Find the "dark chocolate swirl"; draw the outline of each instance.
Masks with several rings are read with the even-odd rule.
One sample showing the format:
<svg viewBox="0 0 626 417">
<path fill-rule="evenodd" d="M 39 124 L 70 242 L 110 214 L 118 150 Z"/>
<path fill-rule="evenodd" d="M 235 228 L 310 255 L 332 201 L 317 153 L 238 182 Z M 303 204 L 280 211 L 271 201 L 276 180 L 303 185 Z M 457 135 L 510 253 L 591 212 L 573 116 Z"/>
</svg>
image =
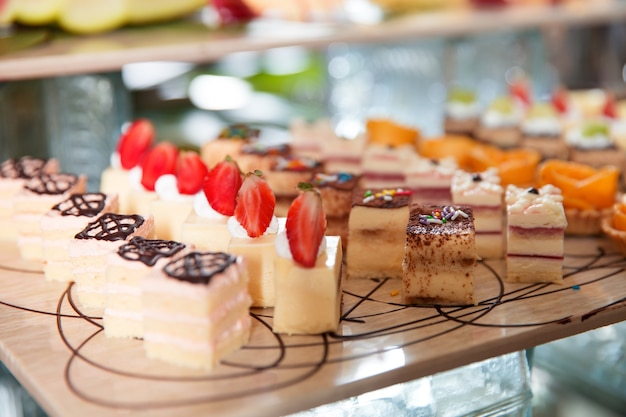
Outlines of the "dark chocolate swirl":
<svg viewBox="0 0 626 417">
<path fill-rule="evenodd" d="M 121 246 L 118 250 L 118 254 L 123 258 L 130 261 L 139 261 L 148 266 L 154 266 L 160 258 L 168 258 L 173 256 L 185 248 L 184 244 L 179 242 L 168 240 L 154 240 L 146 239 L 137 235 L 131 239 L 128 243 Z"/>
<path fill-rule="evenodd" d="M 170 262 L 164 267 L 164 271 L 169 277 L 195 284 L 208 284 L 214 276 L 223 272 L 231 265 L 235 263 L 238 258 L 234 255 L 221 252 L 193 252 L 185 256 L 177 259 Z"/>
<path fill-rule="evenodd" d="M 46 165 L 47 161 L 43 159 L 35 158 L 28 156 L 24 156 L 19 159 L 10 159 L 3 162 L 0 166 L 0 177 L 15 179 L 21 178 L 22 179 L 29 179 L 41 174 L 45 165 Z"/>
<path fill-rule="evenodd" d="M 67 199 L 57 205 L 53 206 L 52 210 L 59 211 L 62 216 L 79 216 L 94 217 L 100 213 L 101 213 L 105 206 L 106 195 L 102 193 L 85 193 L 83 194 L 73 194 Z"/>
<path fill-rule="evenodd" d="M 112 213 L 105 213 L 100 217 L 87 225 L 85 229 L 75 235 L 75 239 L 92 239 L 110 241 L 124 240 L 137 230 L 144 222 L 144 218 L 138 214 L 128 215 L 124 215 Z"/>
<path fill-rule="evenodd" d="M 53 174 L 41 174 L 31 179 L 25 184 L 25 188 L 35 193 L 43 195 L 57 195 L 65 193 L 73 187 L 77 182 L 78 178 L 76 175 L 64 173 L 57 173 Z"/>
</svg>

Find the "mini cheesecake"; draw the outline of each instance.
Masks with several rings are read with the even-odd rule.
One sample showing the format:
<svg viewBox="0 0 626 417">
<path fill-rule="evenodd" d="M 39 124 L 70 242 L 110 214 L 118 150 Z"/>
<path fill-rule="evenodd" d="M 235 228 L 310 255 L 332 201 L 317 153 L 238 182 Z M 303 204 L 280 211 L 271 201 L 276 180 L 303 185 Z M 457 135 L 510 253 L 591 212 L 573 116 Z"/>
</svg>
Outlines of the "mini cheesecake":
<svg viewBox="0 0 626 417">
<path fill-rule="evenodd" d="M 192 252 L 167 263 L 163 268 L 154 268 L 142 281 L 142 304 L 144 323 L 144 339 L 143 346 L 148 358 L 161 360 L 172 364 L 197 369 L 207 370 L 214 368 L 223 357 L 237 350 L 249 340 L 251 321 L 249 310 L 251 302 L 247 289 L 247 283 L 243 260 L 235 255 L 219 252 Z"/>
<path fill-rule="evenodd" d="M 477 258 L 475 240 L 474 218 L 471 208 L 462 206 L 418 205 L 412 209 L 406 232 L 406 242 L 402 267 L 402 292 L 405 304 L 418 304 L 469 305 L 474 304 L 474 271 Z"/>
<path fill-rule="evenodd" d="M 520 128 L 520 123 L 522 119 L 522 112 L 511 96 L 503 96 L 497 98 L 487 109 L 483 114 L 481 118 L 475 134 L 476 139 L 501 148 L 511 148 L 519 146 L 521 142 L 522 136 Z"/>
<path fill-rule="evenodd" d="M 346 254 L 347 274 L 348 279 L 377 278 L 402 278 L 402 264 L 411 196 L 411 192 L 400 189 L 380 190 L 372 190 L 356 189 L 353 194 L 352 209 L 349 218 L 349 247 Z"/>
<path fill-rule="evenodd" d="M 521 146 L 539 151 L 543 159 L 553 158 L 566 159 L 568 155 L 568 148 L 565 142 L 563 133 L 564 129 L 563 123 L 557 111 L 551 103 L 537 103 L 531 107 L 521 123 L 522 139 Z"/>
<path fill-rule="evenodd" d="M 539 282 L 554 283 L 563 283 L 562 269 L 564 250 L 564 234 L 567 223 L 562 201 L 563 197 L 559 189 L 551 185 L 545 185 L 540 188 L 520 188 L 509 184 L 506 190 L 505 198 L 507 206 L 507 252 L 506 263 L 507 271 L 506 280 L 512 282 L 535 283 Z"/>
<path fill-rule="evenodd" d="M 451 201 L 451 188 L 452 178 L 458 167 L 456 160 L 452 157 L 448 157 L 440 159 L 430 159 L 421 157 L 416 155 L 405 168 L 406 189 L 407 188 L 413 191 L 413 202 L 418 203 L 449 204 Z"/>
<path fill-rule="evenodd" d="M 200 152 L 201 158 L 208 168 L 210 169 L 229 156 L 234 159 L 237 160 L 244 146 L 249 143 L 258 139 L 260 134 L 260 130 L 248 126 L 244 124 L 236 124 L 224 128 L 220 133 L 217 138 L 208 141 L 202 145 Z"/>
<path fill-rule="evenodd" d="M 471 173 L 459 170 L 455 173 L 451 187 L 453 204 L 457 206 L 461 205 L 471 207 L 474 216 L 475 236 L 476 249 L 479 257 L 486 259 L 498 259 L 504 257 L 504 235 L 503 231 L 504 223 L 503 197 L 504 191 L 496 168 L 491 168 L 481 173 Z"/>
<path fill-rule="evenodd" d="M 570 128 L 566 134 L 566 139 L 569 155 L 569 160 L 597 168 L 608 165 L 613 165 L 623 173 L 626 166 L 626 154 L 618 148 L 610 134 L 610 127 L 607 122 L 600 120 L 595 120 Z"/>
</svg>

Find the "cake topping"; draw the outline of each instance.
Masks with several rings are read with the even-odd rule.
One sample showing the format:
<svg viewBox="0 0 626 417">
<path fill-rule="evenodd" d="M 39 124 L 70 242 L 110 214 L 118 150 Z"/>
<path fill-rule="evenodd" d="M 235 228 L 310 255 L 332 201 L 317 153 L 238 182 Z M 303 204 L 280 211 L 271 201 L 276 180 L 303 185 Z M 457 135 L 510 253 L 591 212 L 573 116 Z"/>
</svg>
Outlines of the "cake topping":
<svg viewBox="0 0 626 417">
<path fill-rule="evenodd" d="M 478 173 L 474 173 L 472 176 L 472 181 L 475 182 L 479 182 L 483 180 L 481 175 Z"/>
<path fill-rule="evenodd" d="M 351 174 L 343 172 L 340 172 L 335 174 L 317 173 L 314 174 L 312 182 L 315 186 L 338 186 L 345 185 L 351 182 L 355 179 L 355 176 Z"/>
<path fill-rule="evenodd" d="M 373 201 L 376 199 L 381 199 L 388 202 L 393 201 L 395 196 L 408 196 L 412 195 L 412 190 L 405 190 L 401 188 L 395 189 L 384 189 L 375 193 L 370 190 L 366 190 L 363 195 L 363 203 L 368 203 Z"/>
<path fill-rule="evenodd" d="M 230 266 L 238 261 L 235 255 L 220 252 L 193 252 L 170 262 L 164 267 L 164 271 L 169 277 L 195 284 L 208 284 L 214 276 L 223 272 Z"/>
<path fill-rule="evenodd" d="M 222 130 L 219 135 L 219 139 L 243 139 L 247 140 L 259 138 L 260 131 L 259 129 L 255 129 L 243 124 L 237 124 L 226 127 Z"/>
<path fill-rule="evenodd" d="M 319 192 L 309 183 L 300 183 L 298 187 L 302 192 L 292 203 L 288 211 L 286 222 L 286 234 L 293 260 L 305 268 L 310 268 L 314 267 L 319 254 L 320 246 L 324 238 L 326 227 L 326 217 L 323 209 L 322 200 Z"/>
<path fill-rule="evenodd" d="M 137 235 L 131 239 L 128 243 L 121 246 L 118 250 L 118 254 L 123 258 L 130 261 L 139 261 L 148 266 L 154 266 L 159 259 L 172 257 L 186 247 L 184 244 L 179 242 L 168 240 L 154 240 L 146 239 Z"/>
<path fill-rule="evenodd" d="M 77 216 L 94 217 L 100 213 L 105 208 L 106 195 L 102 193 L 85 193 L 83 194 L 72 194 L 68 199 L 53 206 L 51 210 L 59 211 L 62 216 Z"/>
<path fill-rule="evenodd" d="M 518 214 L 527 214 L 547 216 L 554 214 L 559 214 L 563 213 L 563 197 L 560 190 L 552 185 L 548 184 L 540 188 L 521 188 L 511 185 L 507 187 L 505 197 L 509 213 Z"/>
<path fill-rule="evenodd" d="M 128 128 L 121 134 L 118 144 L 117 149 L 120 159 L 121 168 L 128 170 L 138 165 L 146 154 L 154 141 L 155 131 L 154 127 L 150 121 L 146 119 L 139 119 L 132 122 Z"/>
<path fill-rule="evenodd" d="M 161 142 L 151 149 L 146 156 L 142 163 L 142 173 L 141 184 L 147 191 L 154 191 L 156 182 L 159 177 L 166 174 L 175 174 L 176 170 L 178 151 L 177 147 L 171 143 L 167 142 Z"/>
<path fill-rule="evenodd" d="M 237 199 L 237 194 L 243 182 L 242 174 L 239 167 L 236 162 L 228 156 L 223 160 L 210 170 L 203 184 L 203 190 L 207 200 L 212 208 L 219 213 L 226 216 L 230 216 L 234 215 Z"/>
<path fill-rule="evenodd" d="M 110 213 L 105 213 L 96 220 L 88 224 L 86 228 L 74 236 L 77 239 L 92 239 L 108 241 L 113 241 L 124 240 L 138 229 L 144 222 L 144 218 L 138 214 L 129 215 L 125 215 Z"/>
<path fill-rule="evenodd" d="M 3 162 L 0 166 L 0 177 L 4 178 L 19 179 L 17 178 L 25 179 L 29 179 L 39 175 L 42 171 L 47 162 L 45 160 L 28 156 L 25 156 L 18 159 L 10 159 Z"/>
<path fill-rule="evenodd" d="M 202 189 L 203 182 L 208 173 L 208 169 L 197 152 L 183 152 L 178 156 L 176 171 L 177 187 L 180 194 L 189 195 L 194 195 Z"/>
<path fill-rule="evenodd" d="M 277 171 L 302 171 L 313 170 L 317 168 L 321 165 L 320 162 L 311 158 L 300 157 L 292 156 L 287 157 L 279 157 L 273 169 Z"/>
<path fill-rule="evenodd" d="M 441 210 L 437 209 L 433 210 L 430 215 L 424 214 L 419 214 L 419 222 L 424 225 L 437 224 L 445 224 L 450 221 L 454 221 L 460 217 L 466 219 L 470 216 L 462 210 L 458 209 L 453 206 L 444 206 Z"/>
<path fill-rule="evenodd" d="M 25 188 L 35 193 L 43 195 L 43 194 L 50 195 L 59 195 L 64 193 L 71 189 L 76 183 L 78 179 L 77 175 L 62 173 L 57 173 L 55 174 L 41 174 L 38 176 L 32 178 L 25 184 Z"/>
<path fill-rule="evenodd" d="M 243 146 L 241 152 L 243 154 L 253 155 L 270 156 L 285 156 L 289 154 L 291 147 L 287 144 L 274 144 L 272 145 L 259 142 L 252 142 L 254 143 L 249 143 Z"/>
<path fill-rule="evenodd" d="M 528 189 L 527 192 L 533 194 L 539 195 L 539 191 L 536 188 L 532 187 Z"/>
<path fill-rule="evenodd" d="M 473 232 L 474 228 L 473 210 L 467 206 L 448 206 L 425 204 L 427 205 L 416 205 L 412 206 L 407 229 L 407 234 L 438 235 L 442 234 L 449 235 L 453 235 Z"/>
<path fill-rule="evenodd" d="M 262 174 L 259 170 L 247 174 L 237 194 L 237 202 L 234 212 L 234 216 L 240 225 L 246 230 L 248 237 L 254 238 L 262 236 L 271 224 L 274 217 L 274 211 L 276 203 L 275 195 L 266 180 L 262 178 Z"/>
</svg>

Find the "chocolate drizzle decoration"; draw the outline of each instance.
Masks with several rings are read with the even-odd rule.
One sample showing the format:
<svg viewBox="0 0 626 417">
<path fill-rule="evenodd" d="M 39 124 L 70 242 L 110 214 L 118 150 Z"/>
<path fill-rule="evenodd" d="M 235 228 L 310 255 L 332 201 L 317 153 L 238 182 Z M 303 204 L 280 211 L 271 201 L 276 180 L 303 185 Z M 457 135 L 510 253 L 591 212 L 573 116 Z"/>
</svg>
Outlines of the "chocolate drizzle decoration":
<svg viewBox="0 0 626 417">
<path fill-rule="evenodd" d="M 93 222 L 89 223 L 85 229 L 75 235 L 75 239 L 92 239 L 110 241 L 124 240 L 138 229 L 144 222 L 144 218 L 138 214 L 128 215 L 124 215 L 112 213 L 105 213 Z"/>
<path fill-rule="evenodd" d="M 73 194 L 66 200 L 54 206 L 51 210 L 59 211 L 62 216 L 79 216 L 94 217 L 100 213 L 101 213 L 105 206 L 106 195 L 102 193 L 86 193 L 82 194 Z"/>
<path fill-rule="evenodd" d="M 208 284 L 215 275 L 224 272 L 228 267 L 236 262 L 237 258 L 235 255 L 219 252 L 193 252 L 185 256 L 177 259 L 170 262 L 164 267 L 164 271 L 169 277 L 195 284 Z"/>
<path fill-rule="evenodd" d="M 78 178 L 76 175 L 64 173 L 57 173 L 55 174 L 41 174 L 31 179 L 26 183 L 25 188 L 35 193 L 43 195 L 57 195 L 65 193 L 75 185 Z"/>
<path fill-rule="evenodd" d="M 130 261 L 139 261 L 148 266 L 154 266 L 159 259 L 164 257 L 168 258 L 173 256 L 180 251 L 185 248 L 184 244 L 179 242 L 168 240 L 154 240 L 146 239 L 137 235 L 131 239 L 128 243 L 121 246 L 118 250 L 118 254 L 123 258 Z"/>
<path fill-rule="evenodd" d="M 45 160 L 28 156 L 24 156 L 19 159 L 10 159 L 3 162 L 0 166 L 0 177 L 15 179 L 21 178 L 22 179 L 29 179 L 39 175 L 48 161 Z"/>
</svg>

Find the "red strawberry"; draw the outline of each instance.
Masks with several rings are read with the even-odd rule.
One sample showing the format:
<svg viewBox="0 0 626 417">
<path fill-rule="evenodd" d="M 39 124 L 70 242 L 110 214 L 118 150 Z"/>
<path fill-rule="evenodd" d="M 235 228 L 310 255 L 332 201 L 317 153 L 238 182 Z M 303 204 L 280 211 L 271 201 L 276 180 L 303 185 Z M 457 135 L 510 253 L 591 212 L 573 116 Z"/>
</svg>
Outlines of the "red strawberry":
<svg viewBox="0 0 626 417">
<path fill-rule="evenodd" d="M 603 115 L 611 119 L 616 119 L 618 115 L 617 112 L 617 105 L 614 94 L 608 93 L 606 95 L 606 100 L 603 109 Z"/>
<path fill-rule="evenodd" d="M 521 101 L 524 105 L 529 106 L 531 103 L 531 96 L 529 83 L 525 79 L 520 79 L 513 82 L 510 86 L 510 94 L 514 97 Z"/>
<path fill-rule="evenodd" d="M 237 195 L 237 202 L 234 215 L 238 221 L 247 232 L 248 236 L 253 238 L 262 236 L 269 226 L 273 217 L 276 202 L 274 194 L 266 180 L 261 177 L 260 171 L 256 171 L 247 174 Z"/>
<path fill-rule="evenodd" d="M 148 191 L 154 191 L 155 181 L 161 176 L 167 174 L 175 174 L 178 154 L 178 150 L 176 146 L 171 143 L 166 142 L 162 142 L 153 147 L 148 153 L 142 163 L 142 176 L 141 183 Z"/>
<path fill-rule="evenodd" d="M 217 212 L 226 216 L 231 216 L 235 213 L 235 209 L 237 198 L 237 194 L 242 184 L 243 180 L 241 172 L 236 162 L 227 156 L 225 160 L 215 165 L 210 171 L 203 184 L 203 191 L 211 207 Z"/>
<path fill-rule="evenodd" d="M 146 154 L 154 140 L 155 134 L 155 130 L 151 122 L 146 119 L 137 119 L 121 134 L 118 144 L 117 150 L 120 156 L 120 161 L 123 168 L 128 170 L 138 165 Z"/>
<path fill-rule="evenodd" d="M 321 196 L 317 190 L 313 188 L 311 184 L 305 183 L 298 185 L 302 192 L 292 203 L 288 211 L 286 222 L 286 233 L 292 255 L 294 260 L 303 267 L 310 268 L 314 267 L 317 259 L 318 251 L 326 230 L 326 217 L 323 209 Z"/>
<path fill-rule="evenodd" d="M 178 192 L 184 194 L 191 195 L 195 194 L 202 189 L 203 183 L 205 178 L 208 174 L 208 169 L 200 157 L 196 152 L 182 152 L 178 158 L 176 172 Z"/>
<path fill-rule="evenodd" d="M 243 23 L 251 20 L 256 17 L 256 13 L 242 0 L 213 0 L 213 5 L 219 16 L 221 23 L 226 25 L 229 24 Z"/>
<path fill-rule="evenodd" d="M 568 108 L 568 96 L 567 91 L 563 88 L 558 88 L 554 93 L 552 97 L 552 103 L 559 113 L 563 114 L 567 112 Z"/>
</svg>

